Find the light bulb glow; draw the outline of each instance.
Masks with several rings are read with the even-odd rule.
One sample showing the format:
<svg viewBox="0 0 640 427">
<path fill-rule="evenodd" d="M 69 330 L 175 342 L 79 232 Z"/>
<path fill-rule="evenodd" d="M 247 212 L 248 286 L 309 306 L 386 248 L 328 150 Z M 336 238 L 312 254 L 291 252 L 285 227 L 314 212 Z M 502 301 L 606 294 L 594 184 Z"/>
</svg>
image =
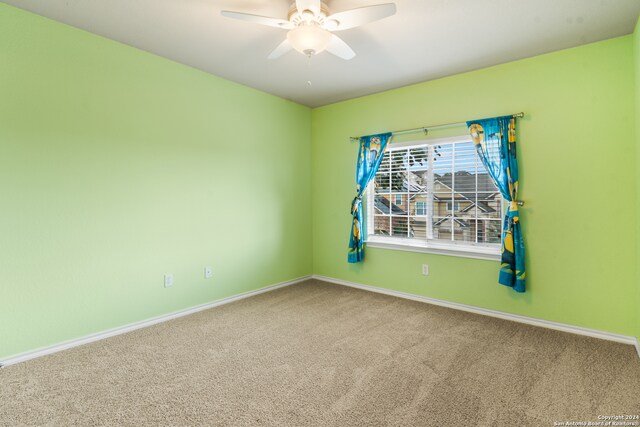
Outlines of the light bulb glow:
<svg viewBox="0 0 640 427">
<path fill-rule="evenodd" d="M 317 54 L 326 49 L 330 42 L 332 37 L 331 33 L 321 28 L 314 24 L 309 25 L 302 25 L 292 30 L 287 33 L 287 38 L 292 46 L 298 51 L 308 56 Z"/>
</svg>

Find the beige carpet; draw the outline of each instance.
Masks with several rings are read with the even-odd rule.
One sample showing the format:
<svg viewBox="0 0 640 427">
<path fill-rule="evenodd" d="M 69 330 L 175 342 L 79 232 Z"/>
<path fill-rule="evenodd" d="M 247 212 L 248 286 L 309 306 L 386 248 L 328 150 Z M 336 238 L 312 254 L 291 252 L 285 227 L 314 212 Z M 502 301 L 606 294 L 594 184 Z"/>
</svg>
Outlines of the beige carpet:
<svg viewBox="0 0 640 427">
<path fill-rule="evenodd" d="M 562 333 L 314 281 L 309 281 L 169 322 L 0 370 L 0 426 L 44 425 L 68 426 L 123 425 L 135 426 L 168 425 L 242 426 L 246 425 L 331 426 L 552 426 L 554 421 L 597 421 L 598 415 L 640 414 L 640 363 L 633 347 Z"/>
</svg>

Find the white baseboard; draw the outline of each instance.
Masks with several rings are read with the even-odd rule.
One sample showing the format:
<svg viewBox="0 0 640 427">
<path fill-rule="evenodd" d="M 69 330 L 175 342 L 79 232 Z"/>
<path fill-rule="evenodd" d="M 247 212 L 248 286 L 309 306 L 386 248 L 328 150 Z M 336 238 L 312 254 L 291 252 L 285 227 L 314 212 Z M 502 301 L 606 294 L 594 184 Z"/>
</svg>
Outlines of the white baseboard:
<svg viewBox="0 0 640 427">
<path fill-rule="evenodd" d="M 15 364 L 68 349 L 111 337 L 154 325 L 163 322 L 185 316 L 250 297 L 263 293 L 302 282 L 311 278 L 310 275 L 268 286 L 255 290 L 224 298 L 192 307 L 130 324 L 49 346 L 18 354 L 2 360 L 0 360 L 0 368 Z"/>
<path fill-rule="evenodd" d="M 633 337 L 587 328 L 519 315 L 452 302 L 388 289 L 319 275 L 313 275 L 312 278 L 323 281 L 364 290 L 431 304 L 469 312 L 503 319 L 540 327 L 611 341 L 627 344 L 635 346 L 640 358 L 640 346 L 637 339 Z"/>
<path fill-rule="evenodd" d="M 115 336 L 202 311 L 284 287 L 296 284 L 312 278 L 323 281 L 364 290 L 455 309 L 527 324 L 626 344 L 634 345 L 640 358 L 640 344 L 636 338 L 602 331 L 554 322 L 483 308 L 412 294 L 387 289 L 318 275 L 305 276 L 225 298 L 141 321 L 45 347 L 15 355 L 0 361 L 0 368 L 8 366 L 89 343 Z"/>
</svg>

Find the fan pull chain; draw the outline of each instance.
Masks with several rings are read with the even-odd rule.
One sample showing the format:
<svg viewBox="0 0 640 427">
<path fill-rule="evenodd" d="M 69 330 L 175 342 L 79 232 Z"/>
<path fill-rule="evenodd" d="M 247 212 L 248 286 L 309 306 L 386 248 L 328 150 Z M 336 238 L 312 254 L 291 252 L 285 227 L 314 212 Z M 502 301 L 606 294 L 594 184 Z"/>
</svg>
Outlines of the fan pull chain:
<svg viewBox="0 0 640 427">
<path fill-rule="evenodd" d="M 308 77 L 307 81 L 307 85 L 310 86 L 312 85 L 311 78 L 311 54 L 308 54 L 307 57 L 307 77 Z"/>
</svg>

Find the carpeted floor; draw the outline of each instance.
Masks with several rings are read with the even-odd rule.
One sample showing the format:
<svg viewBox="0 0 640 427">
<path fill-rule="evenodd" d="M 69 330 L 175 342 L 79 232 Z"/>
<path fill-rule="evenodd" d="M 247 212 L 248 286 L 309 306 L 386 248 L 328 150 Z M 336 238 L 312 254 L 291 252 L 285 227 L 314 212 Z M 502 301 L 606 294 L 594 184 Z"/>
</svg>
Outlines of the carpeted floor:
<svg viewBox="0 0 640 427">
<path fill-rule="evenodd" d="M 640 414 L 640 361 L 632 346 L 591 339 L 315 281 L 309 281 L 127 334 L 2 369 L 0 373 L 0 425 L 112 426 L 189 425 L 225 426 L 264 425 L 305 426 L 553 426 L 555 421 L 598 421 L 598 415 Z"/>
</svg>

